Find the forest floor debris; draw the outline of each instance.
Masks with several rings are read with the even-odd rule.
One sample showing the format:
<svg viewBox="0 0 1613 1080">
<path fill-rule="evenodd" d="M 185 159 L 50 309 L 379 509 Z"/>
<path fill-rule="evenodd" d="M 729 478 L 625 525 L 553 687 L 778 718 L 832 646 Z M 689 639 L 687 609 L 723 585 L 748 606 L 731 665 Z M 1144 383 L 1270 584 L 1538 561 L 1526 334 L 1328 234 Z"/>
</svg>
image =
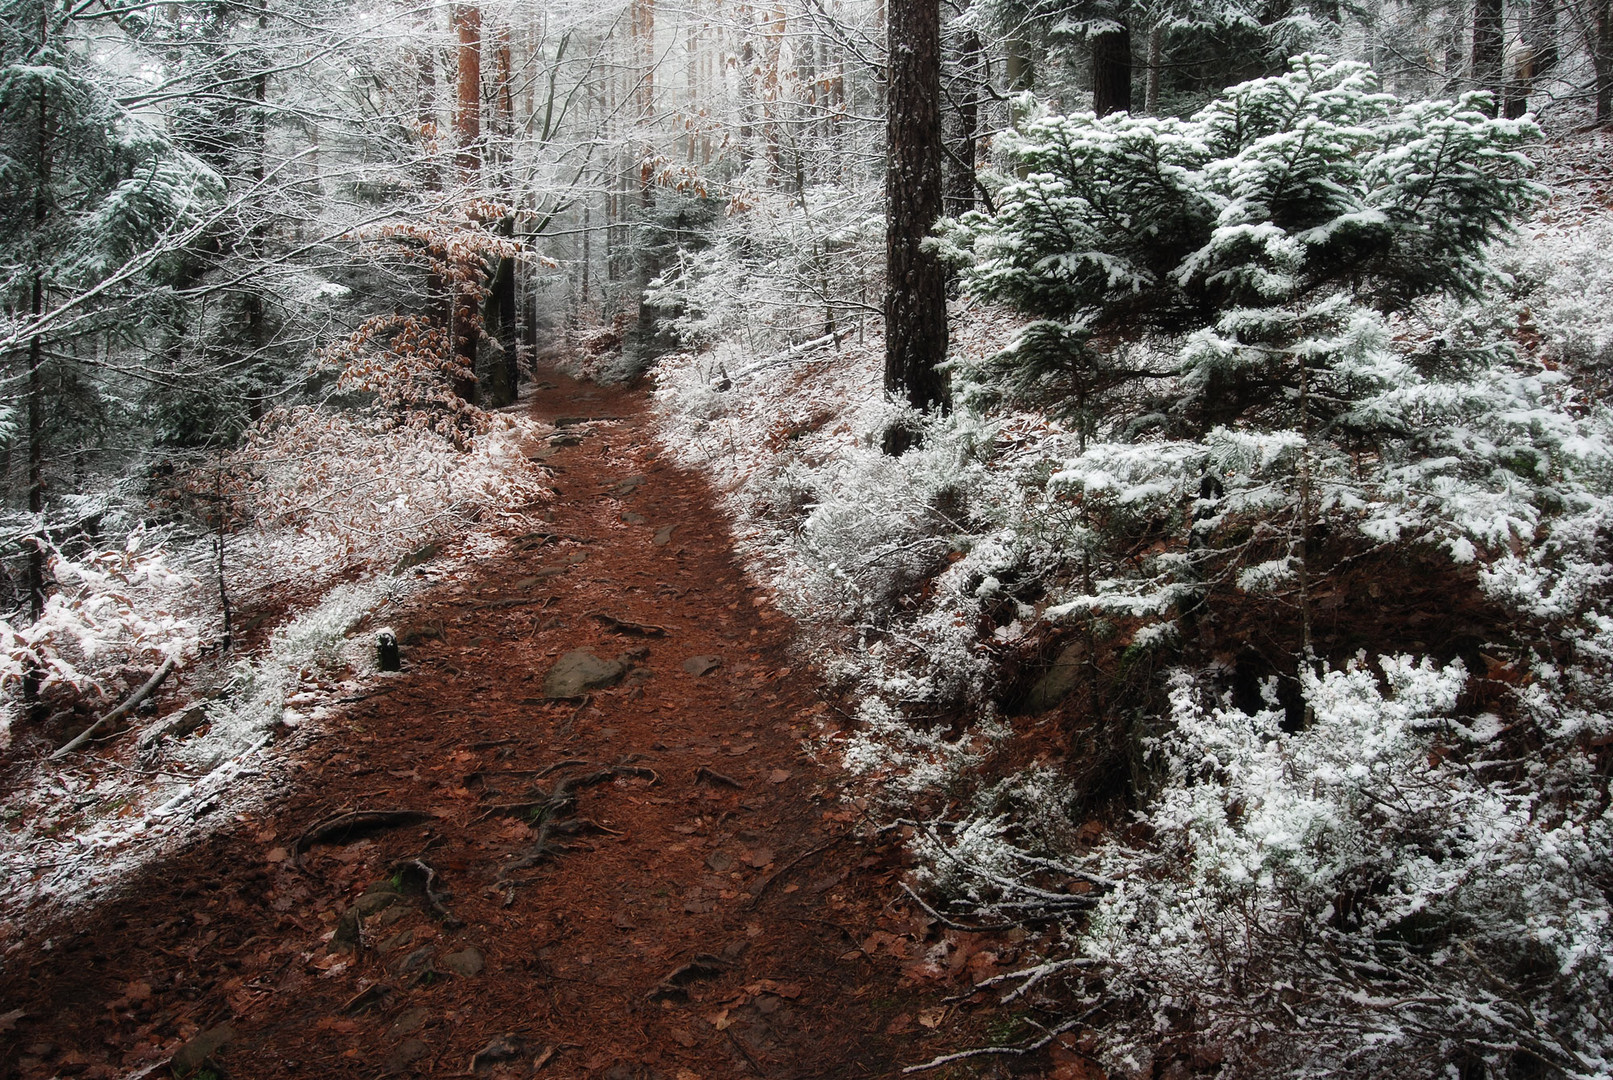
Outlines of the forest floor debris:
<svg viewBox="0 0 1613 1080">
<path fill-rule="evenodd" d="M 239 1078 L 456 1074 L 631 1078 L 879 1076 L 989 1037 L 977 1021 L 932 1025 L 940 999 L 1015 961 L 1014 941 L 953 932 L 909 903 L 897 884 L 907 865 L 899 831 L 858 836 L 866 813 L 842 794 L 835 771 L 807 758 L 801 748 L 830 710 L 812 677 L 789 653 L 794 628 L 745 577 L 705 481 L 659 458 L 639 394 L 555 380 L 531 402 L 537 414 L 596 412 L 622 418 L 570 426 L 582 438 L 557 453 L 582 495 L 557 502 L 546 557 L 577 550 L 579 536 L 597 536 L 590 559 L 550 586 L 558 597 L 543 609 L 461 606 L 507 599 L 539 556 L 507 546 L 391 606 L 405 665 L 402 674 L 340 683 L 292 707 L 308 712 L 296 735 L 262 747 L 252 760 L 272 801 L 221 805 L 216 825 L 136 867 L 61 918 L 20 926 L 8 910 L 0 969 L 0 1013 L 14 1029 L 0 1044 L 0 1076 L 116 1078 L 163 1071 L 183 1048 Z M 613 656 L 622 642 L 600 610 L 627 624 L 664 627 L 631 662 L 648 675 L 557 702 L 540 696 L 544 675 L 559 656 L 577 648 Z M 685 1000 L 644 997 L 671 972 L 700 971 L 677 988 Z M 546 844 L 558 850 L 520 871 L 519 891 L 500 873 Z M 431 815 L 410 823 L 386 815 L 400 807 Z M 618 495 L 622 477 L 647 477 Z M 668 520 L 682 526 L 655 545 Z"/>
</svg>

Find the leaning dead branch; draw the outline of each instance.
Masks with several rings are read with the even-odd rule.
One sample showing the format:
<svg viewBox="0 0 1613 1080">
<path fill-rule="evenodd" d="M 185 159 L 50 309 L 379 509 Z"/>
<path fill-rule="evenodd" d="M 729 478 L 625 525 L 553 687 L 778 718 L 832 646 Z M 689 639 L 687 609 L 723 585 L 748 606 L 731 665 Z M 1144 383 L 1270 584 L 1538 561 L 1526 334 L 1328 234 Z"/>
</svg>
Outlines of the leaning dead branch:
<svg viewBox="0 0 1613 1080">
<path fill-rule="evenodd" d="M 177 658 L 170 655 L 145 684 L 140 687 L 121 704 L 97 720 L 77 736 L 52 754 L 50 760 L 59 760 L 86 744 L 104 727 L 128 714 L 138 707 L 159 688 L 177 666 Z"/>
</svg>

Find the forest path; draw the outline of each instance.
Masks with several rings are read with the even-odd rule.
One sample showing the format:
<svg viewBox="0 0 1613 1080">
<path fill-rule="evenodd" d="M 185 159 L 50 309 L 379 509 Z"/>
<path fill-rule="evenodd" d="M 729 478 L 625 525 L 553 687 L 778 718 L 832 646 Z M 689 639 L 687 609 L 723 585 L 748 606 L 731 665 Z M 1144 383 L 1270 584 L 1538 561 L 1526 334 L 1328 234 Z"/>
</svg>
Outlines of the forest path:
<svg viewBox="0 0 1613 1080">
<path fill-rule="evenodd" d="M 259 815 L 240 819 L 171 859 L 9 966 L 0 1009 L 0 1076 L 129 1076 L 174 1052 L 215 1061 L 230 1077 L 528 1076 L 658 1080 L 881 1076 L 928 1057 L 948 1041 L 935 994 L 906 984 L 895 941 L 923 941 L 928 924 L 897 903 L 900 846 L 872 849 L 850 835 L 858 812 L 839 797 L 832 771 L 803 757 L 801 742 L 825 707 L 787 652 L 792 628 L 746 580 L 706 482 L 658 458 L 642 392 L 583 385 L 549 372 L 529 406 L 561 430 L 532 453 L 560 491 L 549 526 L 445 585 L 418 591 L 391 620 L 403 642 L 405 671 L 344 708 L 292 768 L 291 790 Z M 624 662 L 625 678 L 572 701 L 545 699 L 545 673 L 572 649 Z M 308 829 L 342 810 L 413 811 L 417 817 L 369 822 L 310 841 Z"/>
</svg>

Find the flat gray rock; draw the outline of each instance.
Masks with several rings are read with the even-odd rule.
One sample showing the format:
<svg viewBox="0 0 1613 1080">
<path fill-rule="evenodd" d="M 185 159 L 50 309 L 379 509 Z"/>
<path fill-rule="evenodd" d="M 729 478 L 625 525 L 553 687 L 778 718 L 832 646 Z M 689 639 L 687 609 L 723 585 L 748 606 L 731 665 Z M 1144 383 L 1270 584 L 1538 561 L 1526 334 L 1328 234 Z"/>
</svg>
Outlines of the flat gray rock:
<svg viewBox="0 0 1613 1080">
<path fill-rule="evenodd" d="M 1086 647 L 1084 642 L 1077 641 L 1066 646 L 1059 654 L 1043 676 L 1029 691 L 1024 704 L 1026 711 L 1034 714 L 1045 712 L 1053 708 L 1079 684 L 1086 659 Z"/>
<path fill-rule="evenodd" d="M 484 957 L 476 948 L 467 948 L 447 955 L 441 960 L 442 968 L 459 975 L 469 977 L 479 975 L 484 967 Z"/>
<path fill-rule="evenodd" d="M 172 1068 L 177 1075 L 184 1076 L 199 1070 L 210 1057 L 236 1036 L 233 1028 L 226 1023 L 203 1031 L 184 1044 L 174 1055 L 171 1062 Z"/>
<path fill-rule="evenodd" d="M 715 670 L 723 664 L 720 656 L 707 654 L 690 657 L 682 662 L 682 670 L 691 675 L 698 677 L 703 676 Z"/>
<path fill-rule="evenodd" d="M 602 659 L 585 650 L 573 650 L 562 655 L 549 670 L 544 681 L 544 696 L 550 699 L 575 698 L 593 689 L 600 689 L 616 685 L 624 676 L 626 669 L 620 661 Z"/>
</svg>

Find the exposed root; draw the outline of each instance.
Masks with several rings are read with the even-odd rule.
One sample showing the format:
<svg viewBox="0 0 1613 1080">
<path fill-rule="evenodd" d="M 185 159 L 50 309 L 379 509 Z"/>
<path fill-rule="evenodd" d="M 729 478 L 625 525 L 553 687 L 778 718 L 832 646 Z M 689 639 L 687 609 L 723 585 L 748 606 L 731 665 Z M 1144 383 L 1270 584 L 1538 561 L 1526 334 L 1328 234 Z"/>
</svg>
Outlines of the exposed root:
<svg viewBox="0 0 1613 1080">
<path fill-rule="evenodd" d="M 596 611 L 589 613 L 591 617 L 605 625 L 606 629 L 619 634 L 656 637 L 665 636 L 668 632 L 667 628 L 659 625 L 634 622 L 617 618 L 603 612 Z"/>
<path fill-rule="evenodd" d="M 727 775 L 715 771 L 703 765 L 696 770 L 695 777 L 697 783 L 704 783 L 714 786 L 725 786 L 738 790 L 743 788 L 743 783 Z"/>
<path fill-rule="evenodd" d="M 341 813 L 313 825 L 301 835 L 293 845 L 292 854 L 296 866 L 301 867 L 303 854 L 317 842 L 344 842 L 361 834 L 379 829 L 413 824 L 433 819 L 433 815 L 422 811 L 408 810 L 386 810 L 382 811 L 357 811 Z"/>
</svg>

